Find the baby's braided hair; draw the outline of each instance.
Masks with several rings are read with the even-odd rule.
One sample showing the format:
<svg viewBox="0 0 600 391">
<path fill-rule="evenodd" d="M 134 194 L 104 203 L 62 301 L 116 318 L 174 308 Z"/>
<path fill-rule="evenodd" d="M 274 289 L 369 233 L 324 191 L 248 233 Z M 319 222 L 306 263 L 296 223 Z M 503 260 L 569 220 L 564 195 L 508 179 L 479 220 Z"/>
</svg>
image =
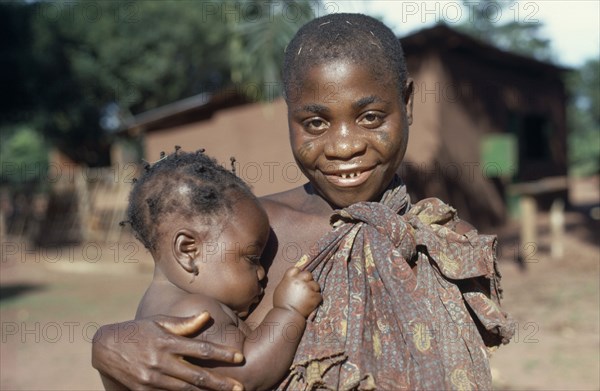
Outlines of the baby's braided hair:
<svg viewBox="0 0 600 391">
<path fill-rule="evenodd" d="M 129 199 L 126 223 L 130 224 L 137 238 L 150 250 L 155 249 L 157 230 L 161 219 L 170 214 L 176 214 L 185 219 L 197 216 L 210 219 L 230 212 L 237 199 L 244 196 L 255 198 L 248 186 L 232 172 L 228 171 L 204 153 L 203 149 L 193 152 L 184 152 L 176 145 L 174 153 L 167 155 L 162 151 L 160 159 L 153 164 L 144 161 L 144 171 L 139 179 L 135 180 Z"/>
<path fill-rule="evenodd" d="M 303 73 L 316 65 L 321 65 L 331 61 L 346 60 L 356 64 L 365 65 L 384 81 L 391 77 L 397 84 L 398 91 L 404 96 L 407 78 L 406 65 L 402 48 L 398 39 L 390 29 L 378 20 L 366 15 L 358 14 L 339 13 L 326 15 L 311 21 L 301 27 L 286 48 L 284 59 L 283 72 L 284 92 L 287 100 L 294 99 L 297 92 L 294 82 L 304 77 Z"/>
</svg>

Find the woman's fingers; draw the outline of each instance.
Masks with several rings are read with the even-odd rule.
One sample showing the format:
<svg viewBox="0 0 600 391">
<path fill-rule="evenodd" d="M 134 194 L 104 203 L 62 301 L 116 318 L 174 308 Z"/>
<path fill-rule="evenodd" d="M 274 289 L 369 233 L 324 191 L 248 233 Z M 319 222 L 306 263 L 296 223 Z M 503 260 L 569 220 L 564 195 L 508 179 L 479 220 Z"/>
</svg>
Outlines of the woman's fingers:
<svg viewBox="0 0 600 391">
<path fill-rule="evenodd" d="M 158 378 L 154 384 L 146 390 L 179 390 L 200 391 L 209 389 L 211 388 L 204 388 L 193 386 L 186 382 L 176 378 L 165 376 L 161 376 L 163 377 Z"/>
<path fill-rule="evenodd" d="M 153 381 L 149 387 L 142 387 L 141 390 L 169 390 L 176 391 L 180 390 L 193 391 L 204 391 L 208 390 L 215 391 L 242 391 L 243 387 L 237 383 L 231 384 L 228 382 L 217 379 L 211 379 L 212 375 L 208 372 L 205 373 L 209 376 L 198 375 L 195 379 L 188 380 L 188 381 L 177 378 L 164 375 Z"/>
<path fill-rule="evenodd" d="M 183 356 L 190 357 L 202 360 L 207 360 L 228 363 L 241 363 L 244 359 L 243 354 L 236 349 L 223 345 L 216 344 L 211 342 L 202 341 L 194 339 L 187 339 L 184 337 L 173 336 L 169 342 L 169 350 L 175 354 Z"/>
<path fill-rule="evenodd" d="M 231 363 L 241 363 L 243 360 L 243 355 L 238 350 L 225 346 L 199 340 L 184 338 L 178 338 L 177 336 L 194 334 L 199 332 L 207 323 L 210 319 L 210 315 L 205 311 L 200 315 L 182 318 L 162 316 L 153 317 L 153 320 L 163 327 L 169 332 L 173 334 L 169 341 L 170 346 L 169 349 L 179 355 L 191 357 L 203 360 L 207 360 Z"/>
<path fill-rule="evenodd" d="M 98 330 L 93 340 L 92 357 L 93 366 L 100 372 L 131 389 L 145 389 L 190 390 L 202 389 L 225 390 L 240 389 L 241 385 L 232 379 L 210 373 L 210 369 L 206 370 L 183 360 L 181 356 L 191 357 L 210 362 L 238 363 L 243 361 L 243 355 L 232 348 L 184 337 L 173 333 L 175 331 L 184 334 L 192 333 L 202 328 L 210 317 L 206 314 L 187 318 L 170 318 L 162 316 L 104 326 Z"/>
<path fill-rule="evenodd" d="M 198 315 L 187 317 L 177 317 L 157 316 L 152 319 L 173 334 L 184 336 L 188 336 L 198 332 L 209 322 L 211 318 L 208 312 L 204 312 Z"/>
<path fill-rule="evenodd" d="M 165 376 L 161 377 L 161 381 L 168 382 L 169 386 L 165 384 L 158 387 L 170 390 L 183 389 L 190 389 L 194 390 L 198 389 L 219 391 L 224 390 L 230 391 L 231 390 L 239 391 L 243 390 L 243 385 L 233 379 L 205 370 L 179 358 L 173 357 L 172 359 L 178 362 L 167 366 L 171 370 Z M 183 386 L 195 385 L 198 388 L 186 388 Z M 178 388 L 173 387 L 177 384 L 181 385 Z"/>
<path fill-rule="evenodd" d="M 168 387 L 176 385 L 176 381 L 180 381 L 182 385 L 191 385 L 210 390 L 242 390 L 243 386 L 233 379 L 216 374 L 183 360 L 180 356 L 215 362 L 240 363 L 244 360 L 242 353 L 230 347 L 179 336 L 196 333 L 204 327 L 211 318 L 206 312 L 196 316 L 184 318 L 164 317 L 153 317 L 154 321 L 168 331 L 179 335 L 171 334 L 169 338 L 165 340 L 165 347 L 173 354 L 164 360 L 161 366 L 166 377 L 160 377 L 159 381 L 170 383 L 164 385 L 164 389 L 177 389 Z M 178 389 L 187 389 L 181 387 Z"/>
</svg>

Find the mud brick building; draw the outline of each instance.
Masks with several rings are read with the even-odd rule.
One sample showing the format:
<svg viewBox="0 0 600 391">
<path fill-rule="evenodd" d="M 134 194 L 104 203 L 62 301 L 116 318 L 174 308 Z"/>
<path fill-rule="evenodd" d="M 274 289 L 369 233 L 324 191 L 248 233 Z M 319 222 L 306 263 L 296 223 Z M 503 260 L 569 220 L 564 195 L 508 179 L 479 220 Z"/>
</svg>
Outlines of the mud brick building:
<svg viewBox="0 0 600 391">
<path fill-rule="evenodd" d="M 567 197 L 566 93 L 562 78 L 566 69 L 498 49 L 439 24 L 399 39 L 405 50 L 409 73 L 414 82 L 414 121 L 411 127 L 408 149 L 400 174 L 407 183 L 414 199 L 436 196 L 457 207 L 462 217 L 481 227 L 499 224 L 505 219 L 514 184 L 529 183 L 541 201 Z M 301 184 L 305 179 L 296 167 L 289 147 L 286 106 L 281 98 L 265 103 L 248 103 L 232 90 L 212 95 L 202 94 L 137 115 L 134 120 L 123 133 L 143 138 L 145 158 L 149 161 L 157 160 L 160 152 L 172 150 L 174 145 L 180 145 L 187 150 L 204 148 L 226 166 L 231 156 L 236 156 L 237 173 L 253 186 L 255 192 L 259 195 L 285 190 Z"/>
</svg>

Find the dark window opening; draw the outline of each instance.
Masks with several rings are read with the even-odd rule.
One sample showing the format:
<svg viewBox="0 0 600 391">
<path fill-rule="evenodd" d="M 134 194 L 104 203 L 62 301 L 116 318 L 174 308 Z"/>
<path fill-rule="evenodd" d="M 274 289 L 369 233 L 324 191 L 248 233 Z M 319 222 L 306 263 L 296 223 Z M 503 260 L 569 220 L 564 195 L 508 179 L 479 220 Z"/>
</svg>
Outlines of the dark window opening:
<svg viewBox="0 0 600 391">
<path fill-rule="evenodd" d="M 550 157 L 549 141 L 550 143 L 549 121 L 544 117 L 536 115 L 527 115 L 522 118 L 519 139 L 520 139 L 521 157 L 528 159 L 543 160 Z"/>
</svg>

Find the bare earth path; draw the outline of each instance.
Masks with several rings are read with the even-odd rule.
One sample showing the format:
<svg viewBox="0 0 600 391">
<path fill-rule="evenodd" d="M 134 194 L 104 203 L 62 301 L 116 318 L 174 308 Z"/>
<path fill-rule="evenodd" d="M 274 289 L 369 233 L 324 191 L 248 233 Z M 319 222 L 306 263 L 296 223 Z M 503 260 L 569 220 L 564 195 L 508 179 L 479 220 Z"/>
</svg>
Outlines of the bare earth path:
<svg viewBox="0 0 600 391">
<path fill-rule="evenodd" d="M 132 318 L 135 313 L 136 305 L 151 277 L 150 259 L 144 249 L 132 240 L 117 244 L 103 245 L 89 243 L 82 247 L 37 251 L 29 251 L 25 243 L 5 241 L 0 272 L 2 299 L 0 303 L 0 314 L 2 326 L 2 336 L 0 356 L 0 390 L 101 390 L 101 384 L 97 375 L 90 365 L 90 341 L 99 325 Z M 21 246 L 17 253 L 13 255 L 15 246 Z"/>
<path fill-rule="evenodd" d="M 101 244 L 91 242 L 75 248 L 35 250 L 19 240 L 4 238 L 0 263 L 0 320 L 2 331 L 0 347 L 0 390 L 101 390 L 99 378 L 90 365 L 90 340 L 99 325 L 132 318 L 138 301 L 151 278 L 151 261 L 145 249 L 133 239 L 125 239 L 118 243 Z M 524 272 L 514 262 L 518 231 L 517 224 L 508 225 L 501 230 L 500 264 L 505 292 L 504 308 L 514 316 L 518 323 L 518 333 L 509 345 L 502 347 L 492 358 L 495 388 L 511 390 L 600 390 L 600 224 L 580 212 L 567 212 L 567 233 L 564 259 L 554 260 L 549 257 L 550 240 L 547 214 L 539 218 L 539 239 L 529 251 Z M 598 204 L 597 180 L 581 183 L 574 198 L 584 204 Z M 135 329 L 130 335 L 114 337 L 129 338 L 135 344 Z"/>
</svg>

